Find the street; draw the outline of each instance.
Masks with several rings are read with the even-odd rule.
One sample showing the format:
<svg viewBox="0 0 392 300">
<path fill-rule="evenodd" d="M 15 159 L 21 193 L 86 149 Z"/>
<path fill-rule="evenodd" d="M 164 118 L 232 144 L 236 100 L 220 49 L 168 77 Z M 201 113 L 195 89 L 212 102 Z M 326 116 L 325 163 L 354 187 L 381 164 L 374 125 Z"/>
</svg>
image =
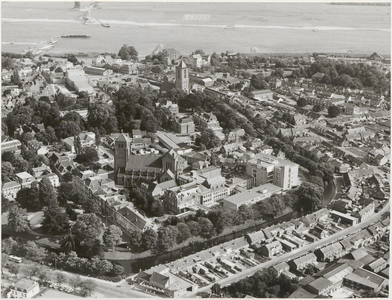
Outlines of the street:
<svg viewBox="0 0 392 300">
<path fill-rule="evenodd" d="M 347 236 L 359 231 L 363 228 L 368 226 L 372 223 L 380 219 L 381 215 L 389 210 L 390 205 L 388 201 L 388 203 L 383 209 L 369 217 L 368 219 L 361 223 L 343 230 L 335 234 L 323 239 L 290 252 L 274 258 L 269 261 L 248 269 L 240 273 L 233 277 L 229 277 L 217 282 L 223 287 L 231 284 L 251 275 L 260 270 L 267 268 L 276 264 L 283 261 L 288 261 L 295 258 L 303 255 L 309 252 L 313 252 L 317 248 L 330 244 L 342 239 Z M 207 286 L 199 289 L 198 292 L 209 292 L 212 285 Z M 189 298 L 195 297 L 196 293 L 186 295 Z"/>
</svg>

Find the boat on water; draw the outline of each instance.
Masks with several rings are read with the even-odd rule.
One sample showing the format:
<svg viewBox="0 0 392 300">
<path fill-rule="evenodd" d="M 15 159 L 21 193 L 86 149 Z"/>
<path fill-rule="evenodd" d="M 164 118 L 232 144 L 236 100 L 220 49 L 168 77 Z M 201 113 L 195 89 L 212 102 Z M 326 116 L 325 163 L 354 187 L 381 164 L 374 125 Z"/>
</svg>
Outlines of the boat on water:
<svg viewBox="0 0 392 300">
<path fill-rule="evenodd" d="M 48 41 L 48 44 L 52 45 L 57 43 L 59 41 L 52 38 L 51 37 Z"/>
<path fill-rule="evenodd" d="M 110 28 L 110 24 L 106 23 L 101 23 L 100 22 L 101 26 L 108 28 Z"/>
<path fill-rule="evenodd" d="M 91 35 L 74 34 L 73 34 L 65 34 L 60 36 L 62 37 L 60 38 L 91 38 Z"/>
<path fill-rule="evenodd" d="M 55 46 L 53 45 L 48 44 L 48 45 L 45 46 L 41 48 L 41 50 L 46 51 L 51 49 Z"/>
</svg>

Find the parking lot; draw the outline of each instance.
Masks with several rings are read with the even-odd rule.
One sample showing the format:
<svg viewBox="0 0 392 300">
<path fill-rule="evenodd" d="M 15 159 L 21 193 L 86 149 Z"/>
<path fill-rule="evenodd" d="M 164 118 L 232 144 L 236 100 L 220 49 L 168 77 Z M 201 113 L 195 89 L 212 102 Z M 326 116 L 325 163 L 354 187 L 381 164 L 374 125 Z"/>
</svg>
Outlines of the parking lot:
<svg viewBox="0 0 392 300">
<path fill-rule="evenodd" d="M 35 298 L 50 298 L 54 299 L 61 298 L 83 298 L 72 294 L 50 288 L 46 288 L 42 293 L 38 294 Z"/>
</svg>

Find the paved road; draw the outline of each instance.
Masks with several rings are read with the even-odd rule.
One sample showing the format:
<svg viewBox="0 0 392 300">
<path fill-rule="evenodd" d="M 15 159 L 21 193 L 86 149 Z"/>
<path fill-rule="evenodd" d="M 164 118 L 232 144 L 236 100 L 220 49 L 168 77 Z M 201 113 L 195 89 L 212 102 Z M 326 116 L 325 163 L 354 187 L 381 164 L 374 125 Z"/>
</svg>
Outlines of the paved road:
<svg viewBox="0 0 392 300">
<path fill-rule="evenodd" d="M 347 236 L 355 233 L 359 231 L 363 228 L 368 226 L 372 223 L 380 219 L 381 215 L 389 210 L 390 204 L 388 203 L 382 210 L 377 213 L 373 214 L 370 218 L 361 223 L 343 230 L 337 233 L 326 238 L 304 246 L 303 248 L 297 249 L 291 252 L 276 257 L 269 261 L 252 268 L 250 268 L 234 276 L 231 276 L 218 282 L 222 287 L 231 284 L 251 275 L 260 270 L 274 265 L 280 262 L 290 260 L 303 255 L 309 252 L 313 252 L 317 248 L 330 244 L 342 239 Z M 198 292 L 210 292 L 211 285 L 204 287 L 199 289 Z M 186 296 L 189 298 L 195 297 L 196 293 L 193 293 Z"/>
</svg>

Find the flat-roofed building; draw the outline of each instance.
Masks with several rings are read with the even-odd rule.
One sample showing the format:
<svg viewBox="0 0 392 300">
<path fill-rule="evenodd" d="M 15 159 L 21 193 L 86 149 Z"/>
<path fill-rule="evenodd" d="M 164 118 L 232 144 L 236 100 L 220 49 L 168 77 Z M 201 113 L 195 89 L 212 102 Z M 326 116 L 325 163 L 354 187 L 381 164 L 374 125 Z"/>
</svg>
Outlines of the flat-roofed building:
<svg viewBox="0 0 392 300">
<path fill-rule="evenodd" d="M 17 181 L 21 186 L 21 188 L 31 188 L 32 183 L 35 181 L 35 178 L 30 174 L 26 172 L 21 172 L 16 174 L 15 174 Z"/>
<path fill-rule="evenodd" d="M 270 90 L 254 90 L 256 91 L 252 91 L 252 93 L 254 96 L 253 98 L 261 101 L 270 99 L 271 101 L 273 98 L 273 92 Z"/>
<path fill-rule="evenodd" d="M 222 200 L 224 208 L 232 210 L 238 210 L 239 207 L 243 205 L 250 205 L 269 198 L 274 194 L 279 194 L 282 192 L 282 188 L 277 186 L 273 184 L 268 183 L 246 191 L 227 197 Z"/>
<path fill-rule="evenodd" d="M 331 218 L 335 220 L 340 220 L 338 221 L 344 224 L 347 224 L 352 226 L 357 224 L 358 222 L 358 218 L 354 217 L 349 214 L 343 213 L 340 212 L 335 210 L 330 210 Z"/>
<path fill-rule="evenodd" d="M 257 186 L 262 184 L 271 183 L 280 187 L 284 189 L 282 190 L 290 189 L 298 185 L 298 165 L 288 160 L 279 158 L 269 155 L 259 154 L 257 158 L 249 160 L 246 167 L 246 171 L 247 175 L 252 176 L 254 179 L 253 185 Z"/>
<path fill-rule="evenodd" d="M 317 295 L 327 295 L 332 292 L 338 289 L 337 288 L 336 286 L 334 289 L 334 283 L 329 280 L 325 278 L 321 277 L 310 283 L 304 288 L 308 290 L 308 291 Z"/>
<path fill-rule="evenodd" d="M 19 154 L 21 153 L 21 142 L 18 140 L 12 140 L 10 141 L 2 142 L 1 145 L 1 152 L 2 154 L 5 152 L 13 152 Z"/>
</svg>

